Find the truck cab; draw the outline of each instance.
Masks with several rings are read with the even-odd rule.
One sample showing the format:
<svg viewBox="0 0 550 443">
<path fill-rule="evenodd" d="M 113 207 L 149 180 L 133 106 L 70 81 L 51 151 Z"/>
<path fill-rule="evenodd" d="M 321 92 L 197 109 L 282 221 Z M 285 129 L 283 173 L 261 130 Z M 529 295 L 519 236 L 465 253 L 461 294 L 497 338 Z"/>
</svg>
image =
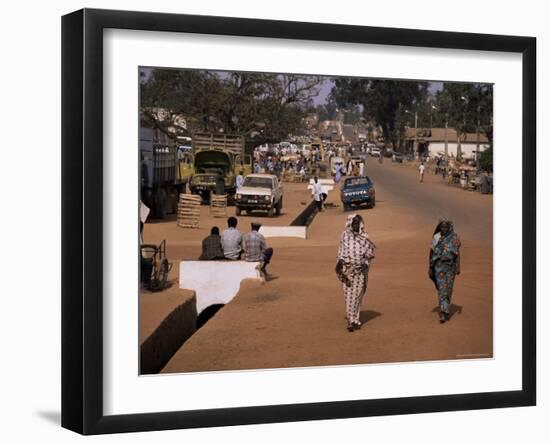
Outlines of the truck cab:
<svg viewBox="0 0 550 443">
<path fill-rule="evenodd" d="M 245 177 L 243 185 L 237 192 L 235 196 L 236 214 L 238 217 L 243 210 L 248 212 L 257 211 L 267 211 L 269 217 L 275 214 L 280 215 L 283 204 L 283 189 L 281 183 L 275 175 L 267 174 L 250 174 Z"/>
</svg>

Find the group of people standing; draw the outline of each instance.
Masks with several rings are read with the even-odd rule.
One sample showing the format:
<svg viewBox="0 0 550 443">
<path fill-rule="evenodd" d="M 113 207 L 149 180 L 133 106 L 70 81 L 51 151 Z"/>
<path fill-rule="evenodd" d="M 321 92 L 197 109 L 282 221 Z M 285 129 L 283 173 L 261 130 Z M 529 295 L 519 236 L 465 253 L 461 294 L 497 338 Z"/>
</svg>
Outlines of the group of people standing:
<svg viewBox="0 0 550 443">
<path fill-rule="evenodd" d="M 215 226 L 211 228 L 210 235 L 203 239 L 202 244 L 202 253 L 198 260 L 244 260 L 248 262 L 259 262 L 259 270 L 267 279 L 267 266 L 270 262 L 273 255 L 273 248 L 267 247 L 265 237 L 259 232 L 261 225 L 260 221 L 251 221 L 251 231 L 244 235 L 237 229 L 238 221 L 236 217 L 229 217 L 227 221 L 227 228 L 220 234 L 219 228 Z"/>
<path fill-rule="evenodd" d="M 335 271 L 342 284 L 345 302 L 347 325 L 347 330 L 352 332 L 361 328 L 360 313 L 362 302 L 366 292 L 370 267 L 375 256 L 375 245 L 368 236 L 363 218 L 358 214 L 352 214 L 347 217 L 345 229 L 340 238 Z M 450 320 L 450 309 L 455 277 L 460 274 L 460 250 L 461 244 L 459 236 L 455 233 L 453 223 L 445 218 L 441 218 L 437 224 L 432 239 L 429 253 L 428 268 L 428 276 L 433 282 L 438 295 L 439 313 L 439 323 L 444 323 Z"/>
</svg>

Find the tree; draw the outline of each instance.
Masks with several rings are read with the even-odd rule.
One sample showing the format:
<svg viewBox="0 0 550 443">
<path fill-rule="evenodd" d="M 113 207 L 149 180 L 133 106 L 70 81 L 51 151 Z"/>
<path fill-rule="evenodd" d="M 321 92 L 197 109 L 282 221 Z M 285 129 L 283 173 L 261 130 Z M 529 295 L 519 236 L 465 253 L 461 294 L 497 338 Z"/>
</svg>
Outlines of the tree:
<svg viewBox="0 0 550 443">
<path fill-rule="evenodd" d="M 317 76 L 283 75 L 256 73 L 220 73 L 208 71 L 153 69 L 149 75 L 140 76 L 141 112 L 143 118 L 161 129 L 166 130 L 171 118 L 160 122 L 155 113 L 160 107 L 170 115 L 184 115 L 188 123 L 189 132 L 203 131 L 247 134 L 260 129 L 266 139 L 282 139 L 290 133 L 299 131 L 304 127 L 303 118 L 311 106 L 312 98 L 318 95 L 322 78 Z"/>
<path fill-rule="evenodd" d="M 492 123 L 493 101 L 492 85 L 486 84 L 450 83 L 445 83 L 442 90 L 438 92 L 436 98 L 437 106 L 440 111 L 439 115 L 446 116 L 449 125 L 456 130 L 458 140 L 457 157 L 461 158 L 461 144 L 465 139 L 468 132 L 475 132 L 479 129 L 480 133 L 485 133 L 492 144 Z"/>
<path fill-rule="evenodd" d="M 331 93 L 340 106 L 361 105 L 363 109 L 363 115 L 366 119 L 371 120 L 381 128 L 385 139 L 390 142 L 395 150 L 400 130 L 399 124 L 403 124 L 404 119 L 398 120 L 398 110 L 412 109 L 418 106 L 427 97 L 427 82 L 404 81 L 398 80 L 377 80 L 353 78 L 340 78 L 335 80 L 335 84 Z"/>
<path fill-rule="evenodd" d="M 493 170 L 493 147 L 491 146 L 480 154 L 480 169 L 484 171 L 492 172 Z"/>
</svg>

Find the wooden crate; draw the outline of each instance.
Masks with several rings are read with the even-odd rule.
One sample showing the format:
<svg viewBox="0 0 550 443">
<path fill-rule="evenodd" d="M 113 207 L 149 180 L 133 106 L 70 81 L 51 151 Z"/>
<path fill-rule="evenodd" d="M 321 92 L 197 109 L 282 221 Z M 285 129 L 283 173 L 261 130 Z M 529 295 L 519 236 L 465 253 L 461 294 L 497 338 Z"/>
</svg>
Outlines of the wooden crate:
<svg viewBox="0 0 550 443">
<path fill-rule="evenodd" d="M 181 193 L 179 198 L 177 216 L 177 226 L 184 228 L 197 228 L 199 224 L 200 213 L 201 197 L 197 195 L 185 194 Z"/>
<path fill-rule="evenodd" d="M 214 217 L 219 218 L 223 218 L 227 217 L 227 195 L 219 196 L 221 195 L 216 195 L 212 194 L 210 202 L 210 214 Z"/>
</svg>

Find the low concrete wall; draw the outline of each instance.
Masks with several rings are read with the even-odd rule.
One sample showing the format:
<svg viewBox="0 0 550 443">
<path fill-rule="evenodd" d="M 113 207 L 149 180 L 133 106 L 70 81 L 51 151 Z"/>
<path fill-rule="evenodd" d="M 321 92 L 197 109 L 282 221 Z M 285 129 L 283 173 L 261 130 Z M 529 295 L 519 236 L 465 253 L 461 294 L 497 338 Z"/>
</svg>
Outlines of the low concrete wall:
<svg viewBox="0 0 550 443">
<path fill-rule="evenodd" d="M 156 293 L 140 293 L 140 323 L 139 327 L 140 349 L 140 374 L 155 374 L 159 372 L 174 354 L 196 330 L 197 319 L 196 304 L 196 297 L 194 292 L 173 287 L 165 291 Z"/>
<path fill-rule="evenodd" d="M 278 237 L 293 237 L 305 239 L 307 238 L 307 226 L 262 226 L 259 232 L 267 238 Z"/>
<path fill-rule="evenodd" d="M 256 279 L 260 279 L 259 271 L 256 268 L 259 262 L 231 261 L 181 261 L 179 280 L 181 289 L 194 289 L 196 296 L 196 311 L 198 316 L 208 306 L 219 304 L 226 304 L 233 299 L 239 290 L 241 281 L 248 278 Z"/>
<path fill-rule="evenodd" d="M 298 226 L 303 226 L 307 227 L 312 221 L 318 211 L 318 208 L 316 202 L 312 200 L 300 214 L 291 222 L 291 226 L 295 227 Z"/>
</svg>

